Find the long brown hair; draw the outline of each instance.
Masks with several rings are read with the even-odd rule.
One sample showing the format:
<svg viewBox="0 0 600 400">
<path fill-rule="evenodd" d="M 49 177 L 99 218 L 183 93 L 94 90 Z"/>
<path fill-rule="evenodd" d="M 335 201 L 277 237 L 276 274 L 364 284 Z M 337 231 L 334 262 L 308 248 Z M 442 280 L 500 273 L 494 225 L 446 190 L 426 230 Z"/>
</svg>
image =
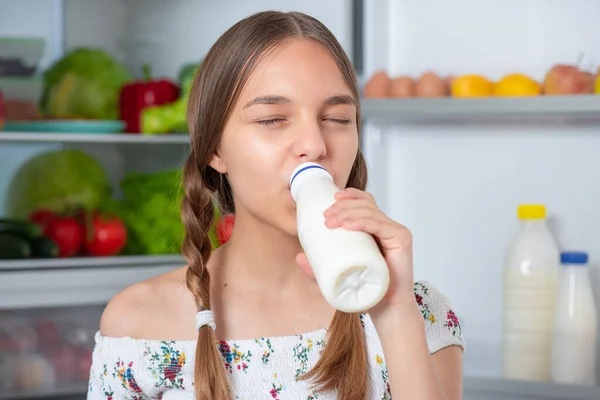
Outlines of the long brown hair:
<svg viewBox="0 0 600 400">
<path fill-rule="evenodd" d="M 183 252 L 189 264 L 186 279 L 187 286 L 195 298 L 198 310 L 207 310 L 211 308 L 209 272 L 206 267 L 212 251 L 209 232 L 214 221 L 215 201 L 224 212 L 234 212 L 234 200 L 231 188 L 226 178 L 208 165 L 219 144 L 222 132 L 243 88 L 254 68 L 271 50 L 288 39 L 309 39 L 324 45 L 332 55 L 358 104 L 359 96 L 357 81 L 351 62 L 335 37 L 322 23 L 310 16 L 296 12 L 285 13 L 270 11 L 252 15 L 234 25 L 217 40 L 204 59 L 194 81 L 190 94 L 188 109 L 188 121 L 191 139 L 191 153 L 184 167 L 185 196 L 182 203 L 182 217 L 186 230 Z M 364 334 L 359 314 L 348 314 L 337 311 L 328 329 L 325 348 L 317 365 L 302 378 L 312 380 L 320 391 L 337 390 L 341 400 L 365 400 L 368 389 L 368 364 Z M 199 329 L 195 365 L 195 391 L 197 399 L 225 400 L 230 398 L 229 384 L 223 362 L 217 347 L 213 330 L 207 325 Z M 362 189 L 366 186 L 367 174 L 365 161 L 359 149 L 346 186 Z M 357 124 L 360 128 L 360 109 L 357 109 Z"/>
</svg>

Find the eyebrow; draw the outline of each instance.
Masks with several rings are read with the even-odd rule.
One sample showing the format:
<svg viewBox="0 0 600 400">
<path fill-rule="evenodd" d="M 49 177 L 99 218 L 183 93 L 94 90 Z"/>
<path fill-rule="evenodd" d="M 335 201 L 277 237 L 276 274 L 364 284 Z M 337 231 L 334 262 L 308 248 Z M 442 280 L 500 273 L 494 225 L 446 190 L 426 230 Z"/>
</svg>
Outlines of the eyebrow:
<svg viewBox="0 0 600 400">
<path fill-rule="evenodd" d="M 281 96 L 265 95 L 267 96 L 260 96 L 248 102 L 244 107 L 244 109 L 251 107 L 251 106 L 260 104 L 265 105 L 277 105 L 288 104 L 292 101 L 288 98 Z M 357 106 L 355 99 L 349 95 L 335 95 L 325 100 L 324 105 L 334 105 L 345 104 Z"/>
</svg>

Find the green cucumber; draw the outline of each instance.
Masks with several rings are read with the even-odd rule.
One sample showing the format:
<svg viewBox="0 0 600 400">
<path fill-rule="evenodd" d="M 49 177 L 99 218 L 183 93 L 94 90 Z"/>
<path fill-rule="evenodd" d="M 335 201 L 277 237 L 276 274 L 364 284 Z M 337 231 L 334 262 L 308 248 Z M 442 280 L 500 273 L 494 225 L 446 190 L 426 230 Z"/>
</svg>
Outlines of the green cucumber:
<svg viewBox="0 0 600 400">
<path fill-rule="evenodd" d="M 19 236 L 23 238 L 28 240 L 32 240 L 38 238 L 42 236 L 42 228 L 37 224 L 30 221 L 22 220 L 0 219 L 0 234 L 7 234 Z"/>
<path fill-rule="evenodd" d="M 0 259 L 22 259 L 31 257 L 32 250 L 29 242 L 24 238 L 19 236 L 6 234 L 7 233 L 0 233 Z"/>
<path fill-rule="evenodd" d="M 58 247 L 55 242 L 50 239 L 46 237 L 41 236 L 30 241 L 32 252 L 32 256 L 35 258 L 57 258 L 59 251 Z"/>
</svg>

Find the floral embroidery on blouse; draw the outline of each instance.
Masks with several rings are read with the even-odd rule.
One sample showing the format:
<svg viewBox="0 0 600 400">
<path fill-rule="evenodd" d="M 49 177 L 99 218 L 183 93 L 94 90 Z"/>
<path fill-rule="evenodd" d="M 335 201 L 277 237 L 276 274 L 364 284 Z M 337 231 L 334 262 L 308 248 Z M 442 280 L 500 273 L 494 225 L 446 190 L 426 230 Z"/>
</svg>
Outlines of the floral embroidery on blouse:
<svg viewBox="0 0 600 400">
<path fill-rule="evenodd" d="M 131 392 L 135 394 L 141 394 L 142 392 L 134 377 L 133 372 L 133 362 L 126 363 L 120 360 L 116 364 L 116 374 L 119 378 L 124 388 Z M 134 395 L 132 400 L 141 400 L 144 398 L 140 395 Z"/>
<path fill-rule="evenodd" d="M 274 381 L 272 384 L 272 388 L 270 391 L 270 395 L 271 395 L 273 399 L 275 399 L 280 400 L 279 395 L 283 389 L 283 385 L 279 382 L 276 372 L 273 376 Z"/>
<path fill-rule="evenodd" d="M 271 343 L 270 339 L 261 338 L 259 339 L 255 339 L 255 342 L 262 348 L 266 347 L 266 348 L 263 352 L 261 358 L 263 365 L 267 365 L 269 362 L 271 355 L 274 351 L 274 349 Z"/>
<path fill-rule="evenodd" d="M 446 318 L 446 322 L 443 326 L 447 327 L 452 334 L 454 336 L 458 335 L 462 335 L 462 329 L 458 318 L 454 312 L 453 310 L 448 310 Z"/>
<path fill-rule="evenodd" d="M 159 351 L 153 351 L 147 344 L 144 355 L 149 355 L 149 361 L 150 365 L 148 369 L 157 382 L 156 387 L 165 387 L 185 390 L 182 370 L 186 361 L 186 353 L 175 348 L 176 343 L 172 341 L 162 341 L 160 347 Z"/>
<path fill-rule="evenodd" d="M 383 359 L 378 353 L 375 358 L 376 362 L 381 368 L 381 377 L 386 386 L 386 389 L 382 396 L 381 400 L 391 400 L 391 389 L 389 381 L 388 370 L 386 365 Z"/>
<path fill-rule="evenodd" d="M 225 362 L 225 367 L 229 372 L 230 374 L 233 373 L 234 368 L 243 372 L 247 372 L 248 365 L 252 354 L 250 350 L 244 353 L 242 353 L 237 349 L 241 348 L 234 342 L 230 346 L 229 342 L 221 340 L 219 343 L 219 350 Z"/>
<path fill-rule="evenodd" d="M 424 295 L 428 295 L 429 289 L 428 287 L 421 283 L 415 283 L 414 288 L 415 297 L 416 301 L 419 306 L 422 315 L 425 320 L 429 320 L 432 324 L 436 322 L 436 317 L 432 312 L 429 304 L 423 301 L 423 297 L 419 293 L 420 290 Z"/>
</svg>

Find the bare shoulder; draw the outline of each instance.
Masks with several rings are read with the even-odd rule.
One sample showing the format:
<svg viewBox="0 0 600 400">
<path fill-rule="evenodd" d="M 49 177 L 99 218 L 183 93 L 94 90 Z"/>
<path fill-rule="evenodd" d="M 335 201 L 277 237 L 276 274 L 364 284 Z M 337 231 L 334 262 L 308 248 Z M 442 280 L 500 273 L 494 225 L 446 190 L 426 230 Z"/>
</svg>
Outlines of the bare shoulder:
<svg viewBox="0 0 600 400">
<path fill-rule="evenodd" d="M 188 338 L 190 327 L 193 336 L 194 330 L 194 319 L 195 307 L 193 299 L 185 284 L 186 266 L 157 276 L 130 286 L 118 293 L 108 304 L 103 313 L 100 324 L 100 331 L 104 336 L 119 337 L 131 337 L 143 339 L 177 340 Z"/>
</svg>

